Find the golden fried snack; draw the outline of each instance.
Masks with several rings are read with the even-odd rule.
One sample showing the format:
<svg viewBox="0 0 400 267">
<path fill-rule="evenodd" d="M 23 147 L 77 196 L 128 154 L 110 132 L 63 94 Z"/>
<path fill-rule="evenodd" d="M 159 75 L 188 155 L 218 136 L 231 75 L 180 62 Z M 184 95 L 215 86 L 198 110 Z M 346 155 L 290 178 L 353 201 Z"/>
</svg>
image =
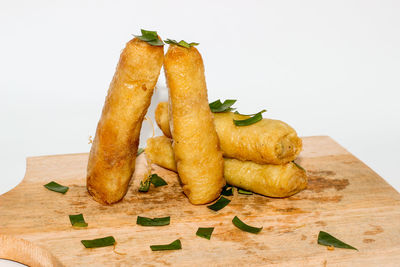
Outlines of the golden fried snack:
<svg viewBox="0 0 400 267">
<path fill-rule="evenodd" d="M 204 204 L 212 201 L 218 197 L 225 182 L 223 175 L 223 160 L 216 131 L 213 121 L 213 115 L 209 107 L 207 96 L 207 91 L 204 73 L 204 67 L 201 55 L 195 47 L 186 48 L 171 44 L 165 56 L 164 66 L 167 84 L 169 88 L 169 93 L 171 121 L 171 131 L 173 138 L 173 148 L 179 176 L 183 185 L 183 190 L 192 204 Z"/>
<path fill-rule="evenodd" d="M 307 176 L 305 171 L 292 162 L 281 165 L 265 164 L 258 164 L 251 161 L 242 161 L 234 159 L 225 158 L 225 170 L 224 172 L 225 178 L 228 184 L 238 187 L 260 194 L 271 197 L 288 197 L 297 193 L 303 190 L 307 187 Z"/>
<path fill-rule="evenodd" d="M 301 151 L 302 147 L 302 141 L 297 135 L 294 129 L 282 121 L 269 119 L 264 119 L 254 124 L 247 126 L 235 126 L 232 119 L 240 120 L 248 118 L 248 116 L 241 115 L 230 112 L 224 113 L 214 113 L 214 121 L 216 129 L 220 142 L 221 149 L 225 157 L 229 157 L 239 159 L 245 161 L 253 161 L 260 164 L 283 164 L 294 160 Z M 156 114 L 156 119 L 158 126 L 168 138 L 169 126 L 165 117 L 169 114 L 165 109 L 166 102 L 162 102 L 157 106 L 161 106 Z"/>
<path fill-rule="evenodd" d="M 169 122 L 168 103 L 169 102 L 159 102 L 159 103 L 156 108 L 155 113 L 155 119 L 157 124 L 162 131 L 165 136 L 169 137 L 173 136 L 171 134 Z"/>
<path fill-rule="evenodd" d="M 234 125 L 233 120 L 242 120 L 249 117 L 229 112 L 224 113 L 215 113 L 215 124 L 220 140 L 221 148 L 224 152 L 224 156 L 246 161 L 252 161 L 261 164 L 283 164 L 293 161 L 301 151 L 302 147 L 302 141 L 297 135 L 296 131 L 291 127 L 282 121 L 270 119 L 263 119 L 257 123 L 246 126 L 238 126 Z"/>
<path fill-rule="evenodd" d="M 224 158 L 224 175 L 227 183 L 256 193 L 271 197 L 287 197 L 299 192 L 307 187 L 307 176 L 305 171 L 298 167 L 292 162 L 281 165 L 263 164 L 259 164 L 249 161 L 242 161 L 235 159 Z M 161 136 L 147 139 L 146 155 L 153 163 L 176 172 L 176 164 L 174 158 L 173 150 L 171 144 L 172 140 L 164 136 Z"/>
<path fill-rule="evenodd" d="M 127 191 L 128 185 L 134 170 L 136 156 L 142 122 L 148 108 L 163 62 L 164 55 L 163 46 L 154 46 L 135 38 L 128 42 L 122 53 L 107 95 L 100 120 L 97 126 L 96 134 L 91 149 L 87 169 L 87 189 L 96 201 L 107 204 L 115 203 L 123 198 Z"/>
<path fill-rule="evenodd" d="M 147 145 L 145 151 L 146 156 L 151 162 L 156 164 L 165 168 L 177 172 L 175 157 L 174 152 L 172 146 L 172 139 L 164 136 L 156 136 L 158 137 L 147 138 Z"/>
</svg>

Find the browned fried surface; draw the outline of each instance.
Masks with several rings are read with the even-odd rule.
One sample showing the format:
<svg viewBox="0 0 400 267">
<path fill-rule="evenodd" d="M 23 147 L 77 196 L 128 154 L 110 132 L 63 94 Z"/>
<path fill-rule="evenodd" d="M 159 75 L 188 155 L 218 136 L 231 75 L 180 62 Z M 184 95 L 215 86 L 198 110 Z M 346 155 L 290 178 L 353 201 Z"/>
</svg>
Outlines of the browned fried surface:
<svg viewBox="0 0 400 267">
<path fill-rule="evenodd" d="M 160 72 L 164 55 L 162 46 L 152 46 L 135 38 L 128 42 L 121 54 L 119 62 L 108 92 L 91 150 L 87 170 L 87 189 L 96 201 L 109 204 L 121 200 L 125 194 L 134 169 L 135 161 L 138 145 L 141 125 L 150 103 L 152 94 Z"/>
<path fill-rule="evenodd" d="M 192 47 L 188 49 L 171 44 L 165 57 L 164 68 L 169 91 L 171 114 L 171 130 L 174 141 L 173 146 L 178 172 L 183 185 L 183 190 L 193 204 L 205 204 L 217 198 L 225 182 L 223 175 L 223 161 L 218 139 L 213 121 L 213 115 L 210 110 L 207 97 L 207 91 L 205 79 L 203 62 L 200 54 L 196 48 Z"/>
</svg>

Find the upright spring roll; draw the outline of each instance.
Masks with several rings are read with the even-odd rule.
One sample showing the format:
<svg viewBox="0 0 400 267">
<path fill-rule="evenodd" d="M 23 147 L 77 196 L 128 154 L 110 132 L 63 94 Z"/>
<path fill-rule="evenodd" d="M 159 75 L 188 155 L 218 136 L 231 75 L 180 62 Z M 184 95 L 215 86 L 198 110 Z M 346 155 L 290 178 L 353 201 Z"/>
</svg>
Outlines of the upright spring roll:
<svg viewBox="0 0 400 267">
<path fill-rule="evenodd" d="M 307 176 L 305 171 L 292 162 L 281 165 L 263 164 L 259 164 L 249 161 L 242 161 L 235 159 L 224 158 L 224 175 L 227 183 L 234 186 L 238 187 L 260 194 L 271 197 L 288 197 L 301 191 L 307 187 Z M 147 146 L 145 150 L 146 156 L 154 163 L 169 170 L 176 171 L 176 163 L 174 159 L 174 153 L 171 145 L 172 140 L 164 136 L 160 136 L 147 139 Z"/>
<path fill-rule="evenodd" d="M 183 185 L 183 190 L 192 204 L 204 204 L 213 201 L 218 197 L 225 182 L 223 175 L 223 162 L 222 153 L 219 146 L 219 142 L 213 121 L 213 115 L 209 107 L 207 95 L 207 91 L 204 72 L 204 67 L 201 55 L 195 47 L 187 48 L 171 44 L 165 56 L 164 66 L 167 84 L 169 88 L 170 113 L 171 132 L 174 140 L 173 144 L 173 148 L 179 176 Z"/>
<path fill-rule="evenodd" d="M 238 120 L 245 119 L 249 117 L 229 112 L 224 113 L 214 113 L 214 121 L 220 144 L 224 157 L 229 157 L 239 159 L 245 161 L 252 161 L 261 164 L 284 164 L 294 160 L 302 150 L 302 141 L 297 135 L 296 131 L 291 127 L 282 121 L 270 119 L 264 119 L 254 124 L 247 126 L 237 126 L 233 123 L 233 119 Z M 168 134 L 170 131 L 168 121 L 165 117 L 168 116 L 165 106 L 167 102 L 161 102 L 159 111 L 156 115 L 156 120 L 159 127 L 167 137 L 172 137 Z"/>
<path fill-rule="evenodd" d="M 148 108 L 163 62 L 164 55 L 163 46 L 154 46 L 135 38 L 128 42 L 122 53 L 107 95 L 100 120 L 97 126 L 96 134 L 91 149 L 87 169 L 87 189 L 96 201 L 106 204 L 114 203 L 122 199 L 126 193 L 132 175 L 134 171 L 135 162 L 142 122 Z"/>
</svg>

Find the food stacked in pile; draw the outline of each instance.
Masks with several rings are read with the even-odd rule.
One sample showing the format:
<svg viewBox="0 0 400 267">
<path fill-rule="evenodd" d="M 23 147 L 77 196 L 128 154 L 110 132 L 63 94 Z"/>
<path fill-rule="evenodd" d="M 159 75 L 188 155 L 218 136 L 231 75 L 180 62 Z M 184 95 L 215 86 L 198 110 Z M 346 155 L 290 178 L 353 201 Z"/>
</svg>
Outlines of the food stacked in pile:
<svg viewBox="0 0 400 267">
<path fill-rule="evenodd" d="M 168 39 L 169 48 L 164 57 L 164 43 L 156 32 L 142 30 L 142 36 L 138 36 L 129 42 L 123 51 L 108 93 L 90 153 L 87 172 L 87 189 L 96 201 L 107 204 L 111 204 L 120 201 L 126 194 L 134 169 L 142 123 L 150 103 L 153 92 L 163 65 L 169 92 L 169 102 L 158 103 L 155 120 L 165 135 L 148 139 L 145 151 L 146 156 L 151 162 L 178 173 L 184 192 L 192 204 L 206 204 L 217 199 L 226 184 L 271 197 L 288 197 L 304 189 L 307 185 L 307 178 L 305 170 L 293 162 L 302 150 L 302 142 L 293 128 L 281 121 L 262 118 L 263 111 L 255 114 L 245 115 L 233 111 L 234 100 L 208 102 L 207 91 L 202 58 L 196 47 L 197 43 L 178 42 Z"/>
</svg>

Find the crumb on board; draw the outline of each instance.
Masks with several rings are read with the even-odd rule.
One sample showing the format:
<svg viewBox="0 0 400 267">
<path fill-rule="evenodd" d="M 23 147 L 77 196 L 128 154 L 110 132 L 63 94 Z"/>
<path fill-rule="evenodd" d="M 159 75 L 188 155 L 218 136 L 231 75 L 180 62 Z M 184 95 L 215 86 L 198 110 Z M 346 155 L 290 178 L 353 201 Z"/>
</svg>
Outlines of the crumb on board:
<svg viewBox="0 0 400 267">
<path fill-rule="evenodd" d="M 117 242 L 115 242 L 113 247 L 113 251 L 115 254 L 122 255 L 127 255 L 127 253 L 124 253 L 116 251 L 116 248 Z"/>
<path fill-rule="evenodd" d="M 327 246 L 327 250 L 333 251 L 335 248 L 332 246 Z"/>
</svg>

